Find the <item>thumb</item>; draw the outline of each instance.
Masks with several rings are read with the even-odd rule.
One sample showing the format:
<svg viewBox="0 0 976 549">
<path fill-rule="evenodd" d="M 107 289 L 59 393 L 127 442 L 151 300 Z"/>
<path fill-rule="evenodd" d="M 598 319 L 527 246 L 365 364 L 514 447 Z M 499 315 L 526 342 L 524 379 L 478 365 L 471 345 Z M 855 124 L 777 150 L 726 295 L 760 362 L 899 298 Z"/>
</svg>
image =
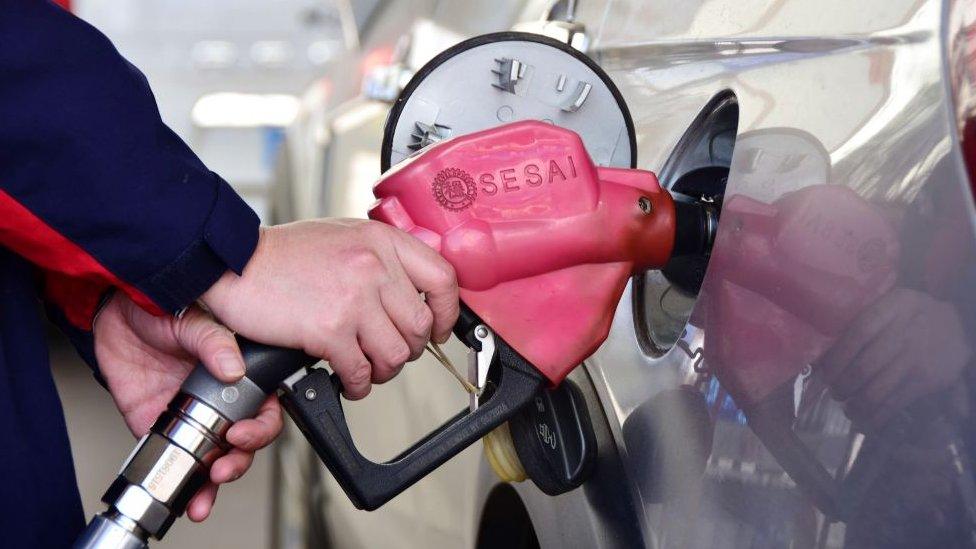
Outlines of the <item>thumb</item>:
<svg viewBox="0 0 976 549">
<path fill-rule="evenodd" d="M 186 352 L 198 358 L 210 373 L 222 382 L 233 382 L 239 380 L 245 374 L 245 364 L 235 338 L 231 331 L 219 323 L 199 308 L 193 306 L 179 319 L 175 320 L 174 333 L 177 341 Z"/>
</svg>

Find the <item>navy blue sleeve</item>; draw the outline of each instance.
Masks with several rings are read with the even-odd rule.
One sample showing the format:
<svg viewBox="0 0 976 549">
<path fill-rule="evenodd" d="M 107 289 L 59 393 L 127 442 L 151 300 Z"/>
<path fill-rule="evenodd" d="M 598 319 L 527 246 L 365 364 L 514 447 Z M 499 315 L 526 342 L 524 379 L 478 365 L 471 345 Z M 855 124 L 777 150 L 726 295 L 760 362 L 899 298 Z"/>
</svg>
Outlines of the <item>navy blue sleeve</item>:
<svg viewBox="0 0 976 549">
<path fill-rule="evenodd" d="M 107 38 L 90 25 L 50 3 L 36 0 L 0 0 L 0 219 L 0 243 L 35 263 L 47 274 L 54 291 L 47 291 L 66 309 L 68 319 L 80 328 L 107 287 L 117 287 L 153 313 L 174 312 L 194 301 L 228 269 L 240 273 L 257 245 L 258 218 L 223 179 L 207 169 L 178 136 L 162 122 L 154 99 L 145 77 L 121 56 Z"/>
<path fill-rule="evenodd" d="M 193 302 L 228 269 L 240 273 L 254 251 L 258 236 L 258 218 L 229 185 L 204 165 L 162 120 L 145 77 L 121 56 L 106 37 L 90 25 L 49 2 L 37 0 L 0 0 L 0 244 L 34 263 L 43 275 L 46 300 L 71 337 L 90 347 L 91 319 L 103 295 L 114 288 L 125 292 L 142 307 L 156 314 L 173 313 Z M 80 349 L 83 355 L 92 356 L 89 349 Z"/>
</svg>

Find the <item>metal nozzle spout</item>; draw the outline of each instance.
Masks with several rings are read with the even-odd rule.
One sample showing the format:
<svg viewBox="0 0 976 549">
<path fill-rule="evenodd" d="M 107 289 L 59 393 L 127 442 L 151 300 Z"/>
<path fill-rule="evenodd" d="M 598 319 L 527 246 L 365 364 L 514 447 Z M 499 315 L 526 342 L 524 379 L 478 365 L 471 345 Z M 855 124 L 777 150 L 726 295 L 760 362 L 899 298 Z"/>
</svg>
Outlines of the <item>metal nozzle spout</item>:
<svg viewBox="0 0 976 549">
<path fill-rule="evenodd" d="M 675 240 L 672 257 L 693 256 L 708 256 L 711 251 L 718 225 L 719 210 L 715 204 L 688 199 L 680 195 L 675 196 L 676 223 Z"/>
<path fill-rule="evenodd" d="M 720 207 L 719 203 L 696 199 L 677 193 L 672 193 L 674 197 L 676 222 L 674 245 L 670 261 L 661 271 L 674 287 L 689 295 L 697 295 L 702 285 L 718 226 Z"/>
</svg>

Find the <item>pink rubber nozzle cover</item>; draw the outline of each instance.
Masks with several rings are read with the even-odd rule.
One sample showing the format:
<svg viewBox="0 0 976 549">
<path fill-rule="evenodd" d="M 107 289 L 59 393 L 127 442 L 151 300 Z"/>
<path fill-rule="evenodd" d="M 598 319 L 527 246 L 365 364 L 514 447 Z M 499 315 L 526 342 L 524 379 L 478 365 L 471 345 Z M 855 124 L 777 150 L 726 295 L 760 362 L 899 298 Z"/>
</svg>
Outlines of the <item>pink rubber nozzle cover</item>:
<svg viewBox="0 0 976 549">
<path fill-rule="evenodd" d="M 675 211 L 670 194 L 661 188 L 654 173 L 633 169 L 602 168 L 594 166 L 579 136 L 571 131 L 538 121 L 523 121 L 443 141 L 390 170 L 373 188 L 378 200 L 368 216 L 405 230 L 441 253 L 455 267 L 463 301 L 504 340 L 556 384 L 600 346 L 608 334 L 614 311 L 630 275 L 666 264 L 674 243 Z"/>
</svg>

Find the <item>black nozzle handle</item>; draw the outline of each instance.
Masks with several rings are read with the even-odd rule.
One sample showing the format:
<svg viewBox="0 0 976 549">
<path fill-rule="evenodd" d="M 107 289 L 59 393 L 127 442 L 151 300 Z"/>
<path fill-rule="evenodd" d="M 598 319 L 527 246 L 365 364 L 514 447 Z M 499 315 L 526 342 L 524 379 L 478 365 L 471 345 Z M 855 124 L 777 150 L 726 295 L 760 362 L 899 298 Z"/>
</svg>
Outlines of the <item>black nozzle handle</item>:
<svg viewBox="0 0 976 549">
<path fill-rule="evenodd" d="M 504 343 L 500 338 L 496 338 L 496 370 L 498 374 L 494 393 L 473 412 L 462 411 L 389 462 L 376 463 L 363 456 L 356 447 L 345 419 L 340 399 L 341 386 L 338 377 L 320 368 L 312 368 L 308 375 L 283 390 L 283 405 L 355 506 L 360 509 L 374 510 L 409 487 L 455 455 L 510 418 L 535 396 L 544 381 L 540 373 Z"/>
<path fill-rule="evenodd" d="M 240 336 L 235 336 L 246 366 L 244 378 L 234 383 L 226 383 L 214 378 L 202 364 L 198 364 L 192 373 L 184 382 L 181 388 L 181 392 L 188 394 L 205 403 L 232 421 L 253 417 L 267 396 L 274 393 L 285 379 L 302 369 L 315 364 L 319 360 L 298 350 L 261 344 L 249 340 Z"/>
<path fill-rule="evenodd" d="M 319 360 L 300 351 L 256 343 L 241 337 L 237 339 L 246 364 L 245 377 L 235 383 L 223 383 L 212 376 L 203 366 L 199 364 L 180 390 L 207 404 L 232 421 L 253 417 L 266 397 L 281 388 L 284 407 L 356 506 L 368 510 L 376 509 L 511 417 L 533 398 L 544 382 L 543 375 L 496 335 L 494 391 L 474 413 L 463 411 L 389 462 L 375 463 L 362 456 L 355 446 L 343 413 L 340 397 L 342 387 L 338 377 L 321 368 L 310 368 Z M 473 334 L 482 321 L 462 304 L 460 316 L 454 330 L 456 335 L 471 348 L 480 351 L 480 344 Z M 309 373 L 291 385 L 282 383 L 298 371 L 307 368 Z"/>
</svg>

